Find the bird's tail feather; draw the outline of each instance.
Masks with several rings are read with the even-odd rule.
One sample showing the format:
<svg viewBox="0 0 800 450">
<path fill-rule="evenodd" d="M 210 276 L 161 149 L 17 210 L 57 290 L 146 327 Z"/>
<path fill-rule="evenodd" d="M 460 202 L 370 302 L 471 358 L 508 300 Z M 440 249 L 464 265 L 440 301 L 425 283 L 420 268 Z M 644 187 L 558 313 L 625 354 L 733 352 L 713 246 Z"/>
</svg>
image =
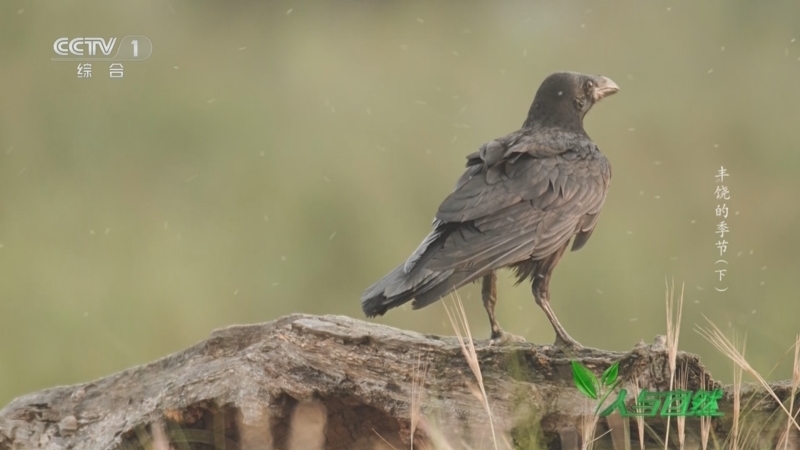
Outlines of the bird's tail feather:
<svg viewBox="0 0 800 450">
<path fill-rule="evenodd" d="M 532 243 L 533 237 L 519 242 L 503 242 L 494 247 L 491 258 L 482 260 L 466 268 L 457 269 L 451 268 L 441 271 L 437 271 L 417 266 L 407 274 L 402 264 L 366 290 L 362 297 L 362 309 L 368 317 L 382 315 L 388 310 L 394 308 L 414 299 L 413 309 L 420 309 L 433 303 L 457 289 L 476 280 L 496 267 L 501 267 L 524 258 L 524 253 L 531 251 L 527 248 Z"/>
<path fill-rule="evenodd" d="M 412 305 L 413 309 L 417 310 L 436 302 L 443 297 L 480 277 L 474 273 L 464 272 L 455 272 L 443 282 L 431 287 L 429 290 L 416 296 Z"/>
<path fill-rule="evenodd" d="M 509 249 L 506 241 L 494 248 L 494 252 L 502 252 L 487 261 L 483 261 L 464 270 L 455 272 L 447 278 L 446 282 L 440 284 L 432 287 L 424 293 L 420 293 L 415 299 L 413 305 L 413 309 L 419 309 L 435 302 L 451 292 L 463 286 L 476 280 L 485 274 L 497 267 L 502 267 L 513 262 L 520 260 L 527 250 L 528 245 L 533 242 L 533 237 L 519 242 L 515 242 Z"/>
<path fill-rule="evenodd" d="M 448 280 L 454 274 L 454 270 L 448 270 L 436 272 L 423 268 L 419 268 L 408 273 L 404 272 L 404 265 L 401 265 L 368 288 L 361 297 L 362 307 L 363 312 L 369 317 L 383 315 L 388 310 L 399 306 L 439 286 L 453 284 Z"/>
</svg>

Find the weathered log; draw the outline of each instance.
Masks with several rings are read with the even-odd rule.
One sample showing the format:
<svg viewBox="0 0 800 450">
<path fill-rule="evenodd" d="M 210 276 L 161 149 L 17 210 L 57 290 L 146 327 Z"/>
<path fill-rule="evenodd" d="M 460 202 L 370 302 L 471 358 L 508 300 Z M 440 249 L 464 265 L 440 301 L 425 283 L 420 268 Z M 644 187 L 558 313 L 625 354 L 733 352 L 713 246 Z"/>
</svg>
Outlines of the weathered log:
<svg viewBox="0 0 800 450">
<path fill-rule="evenodd" d="M 78 450 L 154 448 L 151 444 L 169 440 L 176 449 L 312 449 L 409 448 L 413 397 L 418 405 L 414 446 L 423 446 L 439 432 L 457 448 L 462 439 L 474 448 L 493 448 L 488 416 L 475 387 L 476 382 L 456 338 L 424 335 L 339 316 L 292 315 L 265 324 L 228 327 L 213 332 L 208 340 L 157 361 L 84 384 L 49 389 L 19 397 L 0 411 L 0 449 L 71 449 Z M 661 338 L 653 345 L 641 343 L 628 353 L 586 349 L 569 357 L 556 348 L 525 343 L 500 346 L 479 340 L 475 344 L 500 449 L 506 440 L 518 448 L 528 448 L 535 441 L 539 448 L 572 448 L 580 445 L 582 421 L 595 410 L 573 383 L 571 360 L 578 360 L 599 374 L 614 362 L 620 361 L 620 376 L 650 390 L 669 390 L 668 354 Z M 678 352 L 678 378 L 685 372 L 689 390 L 723 388 L 725 395 L 718 403 L 725 416 L 713 419 L 713 433 L 723 438 L 731 431 L 732 386 L 719 386 L 705 371 L 697 356 Z M 753 385 L 743 387 L 743 401 L 755 397 L 747 422 L 759 424 L 755 431 L 774 440 L 786 426 L 786 418 L 775 401 Z M 686 418 L 686 431 L 690 445 L 697 442 L 699 418 Z M 663 439 L 666 419 L 653 417 L 646 422 Z M 789 383 L 773 383 L 772 387 L 783 401 L 792 394 Z M 611 448 L 611 436 L 596 441 L 595 448 Z M 599 422 L 597 435 L 604 433 L 612 416 Z M 637 427 L 631 419 L 631 438 L 638 449 Z M 650 433 L 645 438 L 649 448 L 659 445 Z M 789 448 L 798 448 L 796 432 Z M 611 424 L 622 422 L 618 414 Z"/>
</svg>

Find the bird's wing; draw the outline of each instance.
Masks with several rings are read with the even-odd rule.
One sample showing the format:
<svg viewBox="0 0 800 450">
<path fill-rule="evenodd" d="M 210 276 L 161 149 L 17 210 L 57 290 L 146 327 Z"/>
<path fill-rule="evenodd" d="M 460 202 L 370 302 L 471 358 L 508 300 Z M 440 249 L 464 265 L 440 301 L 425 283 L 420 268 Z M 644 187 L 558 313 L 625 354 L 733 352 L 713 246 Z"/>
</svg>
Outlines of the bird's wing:
<svg viewBox="0 0 800 450">
<path fill-rule="evenodd" d="M 600 173 L 602 177 L 602 184 L 605 190 L 599 202 L 594 202 L 594 207 L 585 214 L 581 219 L 578 225 L 579 228 L 572 245 L 571 251 L 575 251 L 579 250 L 584 246 L 591 236 L 599 218 L 600 212 L 605 201 L 606 194 L 610 184 L 612 173 L 611 164 L 605 159 L 604 164 Z"/>
<path fill-rule="evenodd" d="M 533 201 L 541 209 L 546 209 L 548 204 L 556 199 L 545 194 L 549 186 L 556 188 L 551 194 L 558 194 L 567 199 L 572 195 L 567 177 L 579 178 L 586 174 L 578 172 L 582 167 L 593 168 L 584 161 L 593 154 L 594 145 L 587 139 L 579 139 L 573 135 L 538 133 L 532 136 L 511 135 L 502 141 L 495 140 L 483 145 L 479 151 L 468 156 L 467 169 L 458 181 L 454 190 L 439 207 L 436 218 L 443 222 L 464 222 L 480 218 L 523 200 Z"/>
<path fill-rule="evenodd" d="M 584 215 L 598 211 L 604 200 L 607 188 L 605 173 L 608 161 L 598 153 L 578 148 L 548 155 L 537 148 L 526 151 L 518 146 L 512 151 L 507 151 L 502 161 L 491 167 L 476 165 L 470 166 L 452 194 L 441 204 L 436 216 L 439 222 L 457 226 L 443 238 L 435 253 L 426 258 L 426 267 L 434 271 L 469 266 L 477 273 L 511 264 L 531 256 L 540 257 L 554 251 L 570 239 L 578 230 Z M 575 145 L 594 145 L 589 142 L 576 141 Z"/>
</svg>

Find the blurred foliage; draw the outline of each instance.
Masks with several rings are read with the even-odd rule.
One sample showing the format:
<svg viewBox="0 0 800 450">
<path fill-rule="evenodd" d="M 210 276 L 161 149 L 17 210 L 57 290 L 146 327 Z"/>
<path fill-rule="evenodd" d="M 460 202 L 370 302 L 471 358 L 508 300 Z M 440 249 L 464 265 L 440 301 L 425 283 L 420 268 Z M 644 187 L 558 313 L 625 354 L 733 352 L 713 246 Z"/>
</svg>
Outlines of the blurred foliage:
<svg viewBox="0 0 800 450">
<path fill-rule="evenodd" d="M 798 330 L 798 300 L 793 278 L 800 271 L 797 191 L 800 48 L 800 2 L 587 1 L 486 2 L 308 1 L 242 2 L 172 0 L 133 2 L 84 1 L 40 2 L 10 0 L 0 6 L 0 305 L 0 405 L 23 393 L 54 385 L 87 381 L 183 349 L 226 325 L 267 321 L 292 312 L 360 316 L 360 292 L 405 259 L 427 233 L 434 212 L 462 172 L 466 154 L 520 126 L 540 81 L 552 71 L 571 70 L 610 76 L 622 89 L 588 114 L 585 127 L 614 165 L 613 185 L 598 227 L 587 247 L 564 258 L 553 276 L 553 307 L 574 338 L 593 347 L 623 350 L 665 332 L 664 279 L 687 283 L 680 348 L 700 354 L 715 377 L 729 382 L 732 366 L 692 329 L 707 317 L 728 331 L 748 332 L 748 354 L 755 368 L 766 374 L 783 358 L 770 380 L 790 377 L 788 350 Z M 155 51 L 146 62 L 125 63 L 124 79 L 108 79 L 106 63 L 94 63 L 94 79 L 77 79 L 75 62 L 51 62 L 53 40 L 63 36 L 121 37 L 141 33 L 152 40 Z M 503 273 L 498 314 L 503 327 L 540 344 L 553 341 L 553 331 L 525 285 L 515 287 Z M 731 207 L 727 278 L 716 283 L 715 175 L 720 166 L 728 168 Z M 378 322 L 422 332 L 453 334 L 440 303 L 419 311 L 395 309 Z M 490 333 L 476 286 L 461 290 L 474 336 Z"/>
</svg>

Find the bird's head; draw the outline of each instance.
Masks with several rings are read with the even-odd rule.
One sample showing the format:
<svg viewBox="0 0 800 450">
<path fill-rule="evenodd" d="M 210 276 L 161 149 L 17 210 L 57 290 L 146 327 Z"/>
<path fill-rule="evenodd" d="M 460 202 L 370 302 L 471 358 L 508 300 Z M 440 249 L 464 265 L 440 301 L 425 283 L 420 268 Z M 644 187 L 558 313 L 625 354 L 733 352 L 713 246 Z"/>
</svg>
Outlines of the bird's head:
<svg viewBox="0 0 800 450">
<path fill-rule="evenodd" d="M 619 88 L 612 80 L 606 77 L 597 75 L 588 75 L 572 72 L 557 72 L 547 77 L 542 83 L 538 89 L 524 125 L 528 127 L 543 126 L 555 126 L 572 129 L 583 129 L 582 124 L 583 118 L 593 105 L 605 97 L 618 92 Z"/>
</svg>

